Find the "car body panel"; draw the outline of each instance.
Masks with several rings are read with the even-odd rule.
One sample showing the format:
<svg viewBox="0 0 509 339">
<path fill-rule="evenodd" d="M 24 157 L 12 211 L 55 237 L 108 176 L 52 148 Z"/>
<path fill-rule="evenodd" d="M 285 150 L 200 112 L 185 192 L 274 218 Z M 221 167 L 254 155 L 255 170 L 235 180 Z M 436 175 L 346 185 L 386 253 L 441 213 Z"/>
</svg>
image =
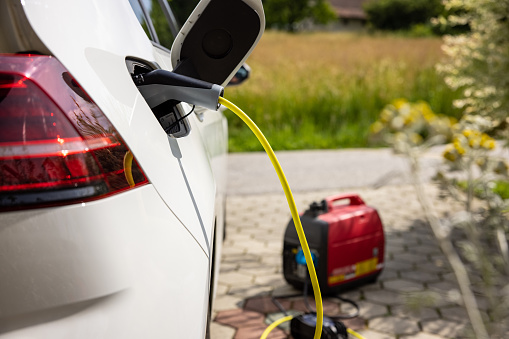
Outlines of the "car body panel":
<svg viewBox="0 0 509 339">
<path fill-rule="evenodd" d="M 214 200 L 216 192 L 211 168 L 197 132 L 192 130 L 186 138 L 172 139 L 162 130 L 149 107 L 130 78 L 125 62 L 127 56 L 158 63 L 160 67 L 169 65 L 165 60 L 164 51 L 154 47 L 139 24 L 128 2 L 106 1 L 84 1 L 76 3 L 63 0 L 47 2 L 32 0 L 26 0 L 23 7 L 30 23 L 43 43 L 79 81 L 81 85 L 103 111 L 122 136 L 141 165 L 146 175 L 169 207 L 189 230 L 208 256 L 210 252 L 213 228 Z M 78 14 L 75 16 L 61 17 L 60 12 Z M 189 206 L 194 206 L 194 211 L 189 214 Z M 181 148 L 180 158 L 175 156 Z M 100 34 L 102 30 L 111 34 Z M 185 192 L 178 195 L 174 192 Z"/>
<path fill-rule="evenodd" d="M 204 305 L 209 283 L 208 269 L 209 261 L 191 235 L 167 208 L 151 184 L 140 188 L 98 201 L 69 206 L 4 213 L 0 214 L 0 313 L 0 338 L 148 338 L 177 337 L 204 337 L 203 330 L 199 325 L 189 328 L 183 325 L 193 323 L 193 318 L 202 319 L 206 317 Z M 122 214 L 108 212 L 122 210 Z M 12 262 L 13 257 L 20 259 Z"/>
</svg>

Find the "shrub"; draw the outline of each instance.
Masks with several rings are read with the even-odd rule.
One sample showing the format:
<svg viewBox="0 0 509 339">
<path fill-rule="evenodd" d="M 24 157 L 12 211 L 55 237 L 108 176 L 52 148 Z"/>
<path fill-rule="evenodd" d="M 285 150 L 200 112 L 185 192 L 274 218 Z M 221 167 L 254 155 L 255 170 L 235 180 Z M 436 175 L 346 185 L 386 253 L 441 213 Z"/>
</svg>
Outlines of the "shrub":
<svg viewBox="0 0 509 339">
<path fill-rule="evenodd" d="M 266 18 L 266 26 L 269 28 L 281 29 L 293 32 L 297 30 L 297 25 L 302 21 L 306 19 L 310 19 L 316 23 L 325 24 L 337 18 L 329 3 L 325 0 L 318 0 L 314 1 L 306 0 L 263 0 L 263 4 Z"/>
<path fill-rule="evenodd" d="M 364 4 L 364 9 L 368 17 L 368 21 L 374 28 L 382 30 L 403 30 L 410 29 L 413 25 L 429 23 L 431 18 L 437 16 L 444 10 L 440 0 L 372 0 Z"/>
</svg>

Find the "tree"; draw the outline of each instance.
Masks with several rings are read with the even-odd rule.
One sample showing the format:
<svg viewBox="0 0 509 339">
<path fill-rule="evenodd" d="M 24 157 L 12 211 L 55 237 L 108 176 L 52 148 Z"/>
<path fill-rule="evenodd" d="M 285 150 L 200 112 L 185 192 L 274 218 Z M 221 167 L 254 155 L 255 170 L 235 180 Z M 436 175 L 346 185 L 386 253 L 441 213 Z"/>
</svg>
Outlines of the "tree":
<svg viewBox="0 0 509 339">
<path fill-rule="evenodd" d="M 336 19 L 336 16 L 327 0 L 263 0 L 263 4 L 266 18 L 266 24 L 268 28 L 275 28 L 284 29 L 290 31 L 296 31 L 299 23 L 306 19 L 310 19 L 316 23 L 325 24 Z"/>
<path fill-rule="evenodd" d="M 408 29 L 417 24 L 425 24 L 429 23 L 431 18 L 439 15 L 443 10 L 440 0 L 372 0 L 364 4 L 363 8 L 367 15 L 368 21 L 374 28 L 384 30 L 399 30 Z"/>
</svg>

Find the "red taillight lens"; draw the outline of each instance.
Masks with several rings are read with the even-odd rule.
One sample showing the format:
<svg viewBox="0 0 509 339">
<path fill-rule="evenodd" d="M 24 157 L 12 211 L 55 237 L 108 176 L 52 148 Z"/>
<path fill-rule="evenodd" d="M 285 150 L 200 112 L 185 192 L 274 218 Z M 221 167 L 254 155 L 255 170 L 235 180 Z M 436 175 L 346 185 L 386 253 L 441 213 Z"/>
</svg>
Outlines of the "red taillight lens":
<svg viewBox="0 0 509 339">
<path fill-rule="evenodd" d="M 11 56 L 0 56 L 0 209 L 10 209 L 45 206 L 93 200 L 130 189 L 124 171 L 123 158 L 129 150 L 114 128 L 98 107 L 88 96 L 74 79 L 56 59 L 48 56 Z M 149 182 L 135 161 L 132 167 L 133 178 L 136 186 Z"/>
</svg>

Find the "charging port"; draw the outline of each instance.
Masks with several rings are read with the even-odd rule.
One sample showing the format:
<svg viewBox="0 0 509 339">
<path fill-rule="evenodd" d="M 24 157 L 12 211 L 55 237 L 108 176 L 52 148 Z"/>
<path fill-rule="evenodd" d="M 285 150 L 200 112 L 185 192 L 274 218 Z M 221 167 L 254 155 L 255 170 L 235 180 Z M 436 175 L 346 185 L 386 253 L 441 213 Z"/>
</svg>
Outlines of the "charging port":
<svg viewBox="0 0 509 339">
<path fill-rule="evenodd" d="M 189 134 L 190 130 L 190 126 L 187 118 L 181 119 L 186 113 L 179 101 L 169 100 L 151 108 L 154 115 L 165 132 L 169 135 L 175 138 L 183 137 Z M 159 68 L 157 65 L 153 65 L 138 59 L 130 59 L 131 58 L 125 60 L 129 72 L 132 77 L 147 73 Z"/>
</svg>

